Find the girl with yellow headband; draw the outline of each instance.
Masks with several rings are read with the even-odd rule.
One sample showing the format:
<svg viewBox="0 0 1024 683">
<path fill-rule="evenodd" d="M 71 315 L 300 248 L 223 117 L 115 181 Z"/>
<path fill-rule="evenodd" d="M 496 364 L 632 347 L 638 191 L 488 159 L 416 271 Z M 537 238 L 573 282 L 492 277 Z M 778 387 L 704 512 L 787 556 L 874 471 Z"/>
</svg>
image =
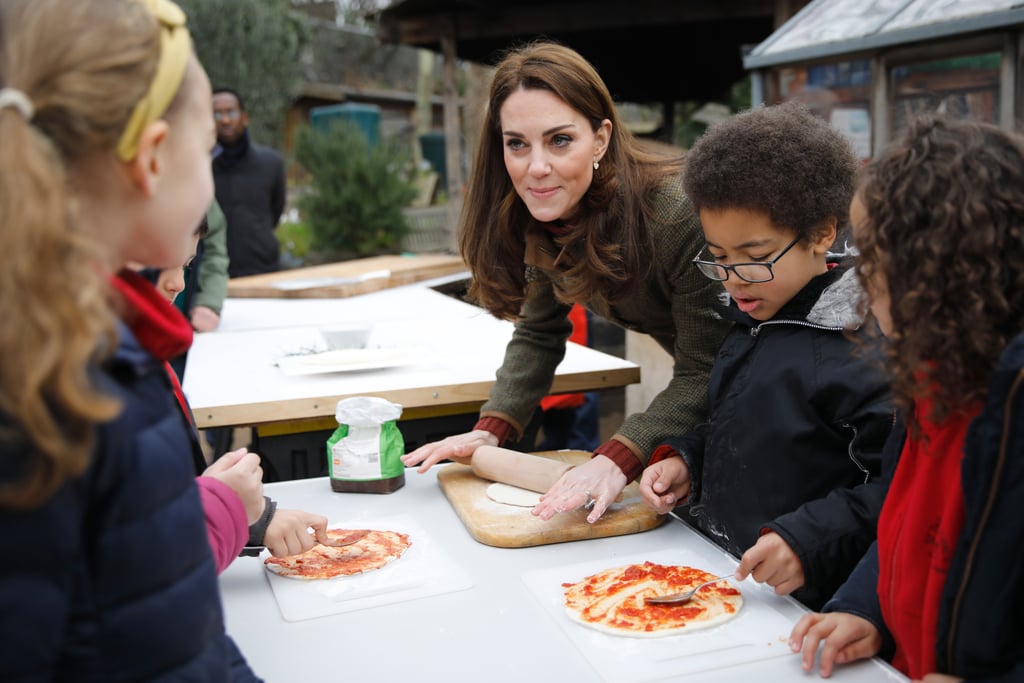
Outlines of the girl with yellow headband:
<svg viewBox="0 0 1024 683">
<path fill-rule="evenodd" d="M 0 641 L 0 680 L 156 680 L 257 681 L 224 631 L 213 558 L 190 460 L 182 455 L 198 445 L 174 404 L 162 363 L 191 343 L 191 325 L 145 281 L 121 268 L 130 261 L 166 268 L 184 263 L 189 237 L 214 195 L 208 155 L 215 139 L 208 78 L 193 53 L 182 10 L 168 0 L 0 0 L 0 252 L 6 256 L 0 279 L 0 487 L 0 533 L 9 550 L 0 566 L 0 599 L 6 623 L 15 624 Z M 259 470 L 255 456 L 245 466 Z"/>
</svg>

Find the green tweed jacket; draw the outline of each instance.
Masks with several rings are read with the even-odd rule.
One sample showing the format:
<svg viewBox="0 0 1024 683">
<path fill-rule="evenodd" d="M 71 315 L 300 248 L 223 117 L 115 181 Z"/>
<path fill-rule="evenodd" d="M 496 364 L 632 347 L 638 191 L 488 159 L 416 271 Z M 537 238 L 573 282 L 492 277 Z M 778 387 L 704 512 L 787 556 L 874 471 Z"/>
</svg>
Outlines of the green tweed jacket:
<svg viewBox="0 0 1024 683">
<path fill-rule="evenodd" d="M 219 315 L 227 292 L 228 280 L 227 224 L 225 216 L 215 199 L 206 213 L 210 231 L 204 239 L 204 254 L 200 269 L 198 287 L 193 300 L 193 306 L 206 306 Z"/>
<path fill-rule="evenodd" d="M 673 376 L 663 391 L 656 396 L 645 411 L 628 416 L 614 438 L 628 446 L 643 464 L 647 462 L 653 449 L 665 439 L 688 432 L 706 418 L 707 384 L 714 356 L 730 325 L 713 313 L 712 305 L 723 290 L 720 284 L 706 278 L 690 263 L 705 243 L 698 216 L 678 182 L 670 182 L 659 190 L 657 219 L 649 227 L 654 248 L 651 276 L 644 282 L 638 282 L 627 297 L 614 305 L 598 297 L 579 303 L 620 327 L 650 334 L 674 359 Z M 559 276 L 559 249 L 542 226 L 532 225 L 526 232 L 525 266 L 528 270 L 529 290 L 489 399 L 482 408 L 481 417 L 494 416 L 507 420 L 521 433 L 540 399 L 549 392 L 556 368 L 564 356 L 566 341 L 571 331 L 567 305 L 556 300 L 551 281 Z"/>
</svg>

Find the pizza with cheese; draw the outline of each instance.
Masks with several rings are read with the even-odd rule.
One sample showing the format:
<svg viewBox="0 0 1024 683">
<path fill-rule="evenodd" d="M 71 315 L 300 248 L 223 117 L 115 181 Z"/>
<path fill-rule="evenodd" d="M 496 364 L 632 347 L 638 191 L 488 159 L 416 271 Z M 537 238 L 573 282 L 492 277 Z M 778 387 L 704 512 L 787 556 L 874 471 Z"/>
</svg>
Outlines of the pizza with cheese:
<svg viewBox="0 0 1024 683">
<path fill-rule="evenodd" d="M 641 637 L 660 637 L 681 634 L 718 625 L 735 617 L 742 605 L 742 593 L 725 581 L 704 587 L 688 602 L 680 604 L 646 604 L 643 598 L 680 593 L 715 578 L 713 574 L 689 567 L 645 562 L 608 569 L 586 577 L 578 582 L 565 584 L 565 606 L 569 617 L 582 625 L 613 635 Z"/>
<path fill-rule="evenodd" d="M 328 529 L 328 536 L 334 541 L 343 541 L 358 538 L 354 544 L 339 547 L 335 547 L 318 544 L 306 552 L 292 556 L 267 558 L 264 564 L 268 570 L 278 575 L 301 580 L 315 580 L 360 574 L 378 569 L 397 559 L 412 545 L 407 534 L 386 530 Z"/>
</svg>

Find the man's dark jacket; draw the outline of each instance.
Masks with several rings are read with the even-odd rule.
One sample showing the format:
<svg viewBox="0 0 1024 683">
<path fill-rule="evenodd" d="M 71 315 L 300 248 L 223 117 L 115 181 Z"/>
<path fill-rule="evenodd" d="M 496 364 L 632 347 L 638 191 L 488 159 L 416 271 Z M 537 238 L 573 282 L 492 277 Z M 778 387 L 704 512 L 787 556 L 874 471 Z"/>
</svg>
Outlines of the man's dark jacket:
<svg viewBox="0 0 1024 683">
<path fill-rule="evenodd" d="M 212 160 L 216 198 L 227 219 L 227 242 L 229 261 L 228 276 L 235 277 L 272 272 L 279 269 L 279 247 L 275 231 L 285 207 L 286 197 L 285 167 L 282 157 L 273 149 L 249 142 L 247 134 L 234 146 L 225 146 L 222 152 Z"/>
</svg>

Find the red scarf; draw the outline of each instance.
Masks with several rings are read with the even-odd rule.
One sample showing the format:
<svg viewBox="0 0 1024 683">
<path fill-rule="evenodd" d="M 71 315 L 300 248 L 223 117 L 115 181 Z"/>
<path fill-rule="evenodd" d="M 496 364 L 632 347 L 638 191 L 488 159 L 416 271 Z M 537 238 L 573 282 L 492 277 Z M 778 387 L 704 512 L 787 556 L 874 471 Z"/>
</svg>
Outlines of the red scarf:
<svg viewBox="0 0 1024 683">
<path fill-rule="evenodd" d="M 921 435 L 906 441 L 878 522 L 879 581 L 878 592 L 884 620 L 896 643 L 893 665 L 914 680 L 936 671 L 936 634 L 939 609 L 948 571 L 964 519 L 961 467 L 964 440 L 968 425 L 981 408 L 951 416 L 937 424 L 928 419 L 933 403 L 926 398 L 915 405 L 915 416 L 921 426 Z"/>
<path fill-rule="evenodd" d="M 193 330 L 190 323 L 176 307 L 161 295 L 149 281 L 131 270 L 122 270 L 111 282 L 121 296 L 124 304 L 122 314 L 123 320 L 143 347 L 159 360 L 163 361 L 176 397 L 187 420 L 191 423 L 191 411 L 186 401 L 180 384 L 175 373 L 167 361 L 184 353 L 191 345 L 193 338 Z"/>
<path fill-rule="evenodd" d="M 162 296 L 151 283 L 137 273 L 126 269 L 119 272 L 111 281 L 123 300 L 122 319 L 142 346 L 159 360 L 167 361 L 184 353 L 192 344 L 193 332 L 190 323 L 179 310 Z"/>
</svg>

